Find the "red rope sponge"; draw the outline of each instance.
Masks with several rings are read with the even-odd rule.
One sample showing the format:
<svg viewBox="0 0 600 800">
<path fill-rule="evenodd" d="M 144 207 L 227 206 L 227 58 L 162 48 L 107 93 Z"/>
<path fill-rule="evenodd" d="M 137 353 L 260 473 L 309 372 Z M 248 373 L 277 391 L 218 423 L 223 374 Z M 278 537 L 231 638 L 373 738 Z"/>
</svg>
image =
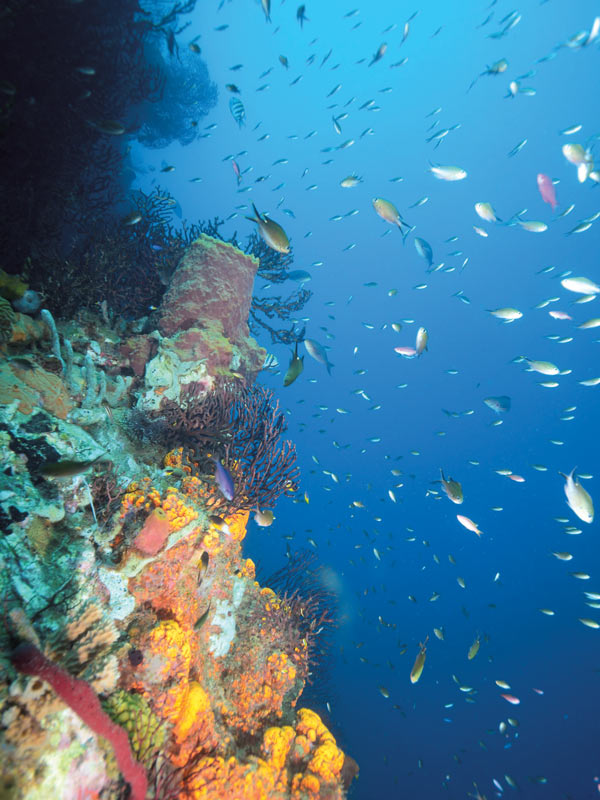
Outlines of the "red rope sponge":
<svg viewBox="0 0 600 800">
<path fill-rule="evenodd" d="M 112 744 L 119 769 L 131 788 L 130 800 L 146 800 L 148 784 L 145 769 L 133 756 L 126 731 L 112 721 L 102 708 L 99 699 L 89 684 L 83 680 L 75 678 L 50 660 L 36 647 L 31 643 L 23 642 L 12 652 L 11 661 L 16 670 L 24 674 L 38 677 L 49 683 L 57 694 L 96 734 L 105 738 Z"/>
</svg>

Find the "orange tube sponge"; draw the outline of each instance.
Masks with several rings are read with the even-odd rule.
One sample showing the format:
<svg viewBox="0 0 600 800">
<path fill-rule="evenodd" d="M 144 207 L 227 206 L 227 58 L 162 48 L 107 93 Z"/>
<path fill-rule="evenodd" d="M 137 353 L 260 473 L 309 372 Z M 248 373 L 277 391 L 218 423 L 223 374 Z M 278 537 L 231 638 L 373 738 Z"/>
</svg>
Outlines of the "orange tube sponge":
<svg viewBox="0 0 600 800">
<path fill-rule="evenodd" d="M 318 775 L 324 781 L 328 783 L 337 782 L 339 778 L 344 762 L 344 754 L 336 745 L 334 741 L 328 741 L 316 748 L 313 752 L 307 767 L 308 770 Z"/>
<path fill-rule="evenodd" d="M 284 653 L 274 652 L 267 659 L 265 672 L 249 669 L 233 681 L 229 694 L 234 710 L 224 707 L 223 712 L 230 724 L 250 733 L 256 732 L 264 720 L 273 715 L 281 718 L 283 698 L 295 685 L 297 670 Z"/>
<path fill-rule="evenodd" d="M 243 511 L 226 518 L 226 523 L 229 529 L 231 537 L 234 541 L 239 541 L 243 540 L 246 534 L 246 529 L 249 516 L 249 511 Z"/>
<path fill-rule="evenodd" d="M 189 475 L 191 472 L 191 466 L 187 463 L 187 459 L 183 454 L 183 446 L 170 451 L 165 455 L 163 463 L 165 468 L 173 468 L 180 469 Z"/>
<path fill-rule="evenodd" d="M 201 723 L 206 721 L 210 722 L 211 727 L 214 727 L 214 716 L 211 709 L 209 697 L 201 685 L 196 682 L 191 682 L 186 697 L 181 713 L 173 732 L 177 742 L 180 743 L 184 741 L 190 733 L 193 728 L 200 727 Z"/>
<path fill-rule="evenodd" d="M 266 730 L 263 735 L 263 739 L 262 750 L 267 760 L 278 772 L 283 769 L 295 735 L 294 729 L 288 725 L 280 728 L 276 727 L 271 727 Z"/>
<path fill-rule="evenodd" d="M 212 555 L 218 554 L 221 550 L 221 540 L 219 532 L 215 530 L 209 530 L 204 536 L 202 540 L 202 547 Z"/>
<path fill-rule="evenodd" d="M 305 735 L 301 734 L 295 736 L 291 753 L 292 760 L 301 761 L 305 759 L 311 751 L 313 744 Z"/>
<path fill-rule="evenodd" d="M 247 558 L 243 563 L 240 572 L 240 576 L 248 578 L 252 580 L 255 578 L 255 565 L 252 559 Z"/>
<path fill-rule="evenodd" d="M 185 632 L 177 622 L 170 620 L 160 623 L 151 630 L 147 643 L 140 643 L 144 653 L 144 660 L 136 672 L 138 677 L 133 686 L 152 699 L 155 712 L 175 724 L 182 713 L 183 706 L 188 697 L 188 678 L 191 659 L 191 648 Z"/>
<path fill-rule="evenodd" d="M 177 494 L 177 489 L 170 487 L 167 490 L 167 496 L 162 502 L 162 509 L 166 514 L 171 524 L 172 530 L 179 530 L 198 517 L 198 513 L 191 507 L 186 505 Z"/>
<path fill-rule="evenodd" d="M 185 793 L 180 796 L 180 800 L 220 800 L 227 798 L 234 800 L 282 800 L 289 796 L 284 786 L 277 786 L 277 775 L 269 764 L 257 758 L 253 763 L 243 764 L 233 757 L 226 760 L 221 757 L 201 759 L 186 787 Z"/>
<path fill-rule="evenodd" d="M 314 774 L 308 773 L 304 775 L 297 775 L 292 783 L 293 797 L 306 797 L 307 794 L 310 797 L 318 797 L 320 793 L 320 781 Z"/>
<path fill-rule="evenodd" d="M 333 736 L 322 722 L 317 713 L 307 708 L 302 708 L 298 710 L 298 720 L 296 726 L 296 730 L 298 734 L 303 734 L 311 741 L 321 743 L 329 741 L 335 744 L 335 740 Z"/>
</svg>

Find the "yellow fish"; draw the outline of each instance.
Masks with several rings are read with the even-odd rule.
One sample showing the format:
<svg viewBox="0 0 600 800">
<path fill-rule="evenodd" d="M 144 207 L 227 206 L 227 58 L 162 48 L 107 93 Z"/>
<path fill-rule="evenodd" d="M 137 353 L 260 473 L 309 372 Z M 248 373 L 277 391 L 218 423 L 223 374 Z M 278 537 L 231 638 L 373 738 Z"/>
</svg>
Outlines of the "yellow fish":
<svg viewBox="0 0 600 800">
<path fill-rule="evenodd" d="M 480 644 L 480 639 L 478 635 L 477 635 L 474 641 L 470 647 L 468 653 L 468 659 L 471 660 L 476 656 L 479 650 Z"/>
<path fill-rule="evenodd" d="M 426 644 L 429 637 L 427 636 L 424 643 L 419 643 L 419 652 L 416 657 L 415 661 L 410 674 L 410 680 L 413 684 L 419 681 L 423 670 L 426 657 Z"/>
<path fill-rule="evenodd" d="M 292 355 L 288 369 L 284 377 L 284 386 L 286 387 L 292 384 L 302 372 L 304 368 L 303 360 L 304 356 L 298 358 L 298 341 L 295 344 L 295 349 Z"/>
<path fill-rule="evenodd" d="M 442 469 L 440 467 L 441 479 L 441 483 L 444 491 L 449 499 L 456 504 L 461 504 L 463 501 L 463 494 L 461 484 L 450 477 L 446 480 Z"/>
<path fill-rule="evenodd" d="M 402 225 L 408 225 L 402 218 L 398 210 L 393 203 L 382 198 L 373 198 L 372 202 L 375 211 L 380 217 L 391 224 L 397 225 L 404 239 L 409 232 L 403 233 Z"/>
<path fill-rule="evenodd" d="M 266 215 L 261 215 L 257 210 L 255 205 L 253 204 L 254 217 L 245 217 L 249 220 L 257 223 L 261 237 L 270 248 L 278 252 L 286 254 L 290 252 L 290 244 L 287 235 L 281 226 Z"/>
</svg>

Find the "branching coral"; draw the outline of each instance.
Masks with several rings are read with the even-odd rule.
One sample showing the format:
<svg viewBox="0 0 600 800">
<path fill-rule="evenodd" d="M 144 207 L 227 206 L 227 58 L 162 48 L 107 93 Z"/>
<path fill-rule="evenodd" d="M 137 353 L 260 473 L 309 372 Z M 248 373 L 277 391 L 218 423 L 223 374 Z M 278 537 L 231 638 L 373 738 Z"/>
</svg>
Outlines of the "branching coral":
<svg viewBox="0 0 600 800">
<path fill-rule="evenodd" d="M 266 601 L 264 612 L 259 622 L 260 629 L 273 633 L 274 641 L 297 662 L 301 678 L 311 683 L 311 670 L 318 665 L 323 665 L 329 644 L 329 635 L 337 623 L 337 604 L 335 594 L 327 588 L 315 554 L 307 551 L 301 551 L 292 555 L 285 566 L 264 581 L 271 588 L 262 590 Z"/>
<path fill-rule="evenodd" d="M 130 199 L 130 212 L 141 219 L 134 225 L 125 225 L 123 219 L 108 215 L 80 224 L 76 221 L 77 233 L 74 238 L 71 252 L 66 260 L 60 252 L 46 258 L 48 269 L 39 278 L 40 284 L 56 313 L 62 317 L 71 316 L 81 308 L 94 308 L 104 301 L 111 312 L 134 318 L 147 314 L 152 306 L 158 305 L 169 278 L 186 248 L 199 232 L 193 227 L 174 228 L 171 221 L 176 202 L 168 193 L 157 187 L 149 194 L 139 191 L 133 192 Z"/>
<path fill-rule="evenodd" d="M 292 494 L 297 490 L 299 474 L 294 443 L 288 440 L 282 442 L 280 438 L 286 427 L 285 419 L 271 391 L 260 385 L 246 386 L 226 385 L 209 394 L 199 391 L 197 384 L 189 384 L 181 404 L 164 399 L 159 412 L 165 422 L 165 434 L 170 444 L 183 445 L 188 450 L 184 464 L 195 476 L 198 486 L 198 500 L 213 512 L 225 512 L 229 514 L 258 507 L 272 507 L 281 494 Z M 214 481 L 214 456 L 218 456 L 233 478 L 235 490 L 233 500 L 228 500 L 216 489 Z"/>
<path fill-rule="evenodd" d="M 233 428 L 233 411 L 241 392 L 237 385 L 229 384 L 219 385 L 211 392 L 207 392 L 205 384 L 194 382 L 182 385 L 179 403 L 168 399 L 163 399 L 159 412 L 152 416 L 163 420 L 163 438 L 166 445 L 183 445 L 196 451 L 192 455 L 199 457 L 201 448 L 207 445 L 218 446 L 231 436 Z"/>
<path fill-rule="evenodd" d="M 93 479 L 90 483 L 90 489 L 97 512 L 100 523 L 106 522 L 112 515 L 118 507 L 120 499 L 126 489 L 118 486 L 118 478 L 115 466 L 112 463 L 108 468 L 95 475 Z"/>
<path fill-rule="evenodd" d="M 293 331 L 293 326 L 291 331 L 284 329 L 274 329 L 265 320 L 277 319 L 281 321 L 287 320 L 303 308 L 312 295 L 312 291 L 305 289 L 300 289 L 285 298 L 279 296 L 264 298 L 254 297 L 252 303 L 250 311 L 250 329 L 257 335 L 259 328 L 266 329 L 271 335 L 272 341 L 284 344 L 293 344 L 297 339 Z"/>
</svg>

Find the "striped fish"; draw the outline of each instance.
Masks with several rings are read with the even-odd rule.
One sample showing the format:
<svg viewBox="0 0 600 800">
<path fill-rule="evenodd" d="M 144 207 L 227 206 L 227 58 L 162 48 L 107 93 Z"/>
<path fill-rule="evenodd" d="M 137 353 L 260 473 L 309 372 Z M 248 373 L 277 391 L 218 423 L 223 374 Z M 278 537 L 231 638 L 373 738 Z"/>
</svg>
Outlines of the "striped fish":
<svg viewBox="0 0 600 800">
<path fill-rule="evenodd" d="M 245 123 L 245 109 L 243 104 L 241 100 L 236 97 L 232 97 L 229 104 L 230 111 L 234 119 L 238 124 L 241 128 Z"/>
</svg>

